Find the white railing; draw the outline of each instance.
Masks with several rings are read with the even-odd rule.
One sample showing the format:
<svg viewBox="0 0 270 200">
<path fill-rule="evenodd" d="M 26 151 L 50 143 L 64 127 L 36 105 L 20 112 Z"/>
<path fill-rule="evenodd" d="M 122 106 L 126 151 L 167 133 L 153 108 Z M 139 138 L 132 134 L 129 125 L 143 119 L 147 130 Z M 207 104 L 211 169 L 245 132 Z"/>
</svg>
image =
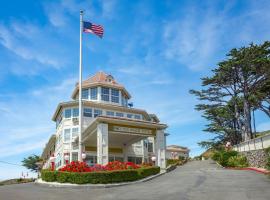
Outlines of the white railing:
<svg viewBox="0 0 270 200">
<path fill-rule="evenodd" d="M 270 147 L 270 134 L 268 134 L 266 135 L 246 141 L 234 146 L 233 149 L 239 152 L 242 152 L 255 150 L 264 149 Z"/>
</svg>

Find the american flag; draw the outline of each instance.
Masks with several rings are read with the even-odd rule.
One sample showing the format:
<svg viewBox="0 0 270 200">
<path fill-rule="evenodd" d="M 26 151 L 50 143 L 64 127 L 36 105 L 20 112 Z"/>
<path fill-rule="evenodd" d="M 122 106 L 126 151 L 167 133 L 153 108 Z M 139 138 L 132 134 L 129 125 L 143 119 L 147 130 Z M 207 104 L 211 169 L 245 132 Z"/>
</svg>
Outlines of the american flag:
<svg viewBox="0 0 270 200">
<path fill-rule="evenodd" d="M 91 33 L 96 35 L 100 37 L 101 39 L 103 36 L 104 30 L 102 26 L 100 25 L 96 25 L 90 22 L 85 22 L 84 20 L 83 25 L 83 32 L 87 33 Z"/>
</svg>

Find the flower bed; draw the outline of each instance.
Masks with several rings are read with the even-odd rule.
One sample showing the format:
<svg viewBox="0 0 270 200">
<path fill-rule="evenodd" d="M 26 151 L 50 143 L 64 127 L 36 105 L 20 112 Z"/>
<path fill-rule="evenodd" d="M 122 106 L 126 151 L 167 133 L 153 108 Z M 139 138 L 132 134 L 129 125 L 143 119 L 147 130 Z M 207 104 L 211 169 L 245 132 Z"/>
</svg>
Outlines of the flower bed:
<svg viewBox="0 0 270 200">
<path fill-rule="evenodd" d="M 160 168 L 153 166 L 137 165 L 133 163 L 129 162 L 124 163 L 116 161 L 114 162 L 109 162 L 106 166 L 96 165 L 93 167 L 88 166 L 86 163 L 80 162 L 72 162 L 57 171 L 47 170 L 41 170 L 41 176 L 42 180 L 49 182 L 71 183 L 80 184 L 84 184 L 88 183 L 93 184 L 98 184 L 98 183 L 102 184 L 124 182 L 133 181 L 137 180 L 153 175 L 160 173 Z"/>
<path fill-rule="evenodd" d="M 102 165 L 97 164 L 92 167 L 88 166 L 85 162 L 83 162 L 74 161 L 59 169 L 59 171 L 66 172 L 88 172 L 107 171 L 122 170 L 133 169 L 137 169 L 143 167 L 143 165 L 137 165 L 131 162 L 122 162 L 118 161 L 110 162 L 106 165 L 102 166 Z"/>
</svg>

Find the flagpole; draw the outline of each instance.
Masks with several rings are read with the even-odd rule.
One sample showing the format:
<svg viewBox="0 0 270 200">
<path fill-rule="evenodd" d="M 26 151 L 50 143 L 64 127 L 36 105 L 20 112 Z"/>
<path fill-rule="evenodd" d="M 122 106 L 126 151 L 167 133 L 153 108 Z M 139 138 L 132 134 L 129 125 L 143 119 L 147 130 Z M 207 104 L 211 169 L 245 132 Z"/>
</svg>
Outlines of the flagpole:
<svg viewBox="0 0 270 200">
<path fill-rule="evenodd" d="M 79 135 L 78 155 L 78 161 L 82 161 L 82 144 L 81 140 L 82 136 L 82 102 L 82 36 L 83 18 L 83 10 L 81 10 L 80 13 L 80 39 L 79 56 Z"/>
</svg>

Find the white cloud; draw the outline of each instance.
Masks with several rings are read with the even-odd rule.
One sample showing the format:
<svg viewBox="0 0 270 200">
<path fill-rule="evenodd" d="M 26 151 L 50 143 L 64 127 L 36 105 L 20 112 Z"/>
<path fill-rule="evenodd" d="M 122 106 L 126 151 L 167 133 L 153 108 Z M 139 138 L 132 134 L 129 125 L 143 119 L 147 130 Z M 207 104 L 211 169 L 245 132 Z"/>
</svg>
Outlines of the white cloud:
<svg viewBox="0 0 270 200">
<path fill-rule="evenodd" d="M 114 16 L 114 12 L 116 5 L 116 0 L 101 0 L 102 9 L 102 13 L 103 17 L 108 18 L 113 18 Z"/>
<path fill-rule="evenodd" d="M 48 86 L 34 90 L 29 91 L 22 94 L 8 95 L 8 101 L 0 102 L 0 106 L 2 109 L 3 115 L 1 120 L 5 122 L 5 126 L 0 126 L 0 137 L 5 139 L 0 144 L 0 157 L 15 156 L 19 156 L 24 153 L 31 152 L 41 152 L 49 138 L 55 131 L 55 125 L 51 118 L 59 102 L 69 98 L 75 83 L 75 78 L 70 78 L 65 80 L 64 80 L 55 86 Z M 3 94 L 1 98 L 5 98 Z"/>
<path fill-rule="evenodd" d="M 15 145 L 12 143 L 11 143 L 8 145 L 2 146 L 1 144 L 0 153 L 0 158 L 4 158 L 6 157 L 20 154 L 34 150 L 38 150 L 42 149 L 45 145 L 47 141 L 47 139 L 43 139 L 43 140 L 36 141 L 32 140 L 28 140 L 27 142 L 23 142 Z"/>
<path fill-rule="evenodd" d="M 246 9 L 238 15 L 233 15 L 231 12 L 234 6 L 232 2 L 227 2 L 223 10 L 217 9 L 215 3 L 208 4 L 204 8 L 196 6 L 186 7 L 184 8 L 187 14 L 183 18 L 165 22 L 163 35 L 164 55 L 166 59 L 175 61 L 193 70 L 201 70 L 216 65 L 218 61 L 224 58 L 229 49 L 246 45 L 252 42 L 260 43 L 261 42 L 270 39 L 266 36 L 270 34 L 270 27 L 264 25 L 270 23 L 270 16 L 269 12 L 270 4 L 264 2 L 260 4 L 256 2 L 252 2 L 247 3 Z"/>
<path fill-rule="evenodd" d="M 36 25 L 29 23 L 24 23 L 25 29 L 20 27 L 22 25 L 18 25 L 24 22 L 13 21 L 9 26 L 5 26 L 2 24 L 0 24 L 0 43 L 6 48 L 18 56 L 23 60 L 34 61 L 40 64 L 39 68 L 42 70 L 42 68 L 53 68 L 58 69 L 62 67 L 66 62 L 66 60 L 61 59 L 61 54 L 59 50 L 62 48 L 54 42 L 56 40 L 48 33 L 50 28 L 44 27 L 37 27 Z M 30 66 L 24 68 L 24 71 L 31 71 L 33 68 Z M 30 65 L 30 63 L 27 64 Z M 35 69 L 38 70 L 38 68 Z"/>
<path fill-rule="evenodd" d="M 221 38 L 220 36 L 221 27 L 224 22 L 222 16 L 211 14 L 205 14 L 202 16 L 195 11 L 190 11 L 184 19 L 168 22 L 165 26 L 163 37 L 165 49 L 164 50 L 164 55 L 167 59 L 171 60 L 175 60 L 180 63 L 183 64 L 193 70 L 198 70 L 203 68 L 210 64 L 209 61 L 213 59 L 214 55 L 220 44 L 219 42 Z"/>
</svg>

